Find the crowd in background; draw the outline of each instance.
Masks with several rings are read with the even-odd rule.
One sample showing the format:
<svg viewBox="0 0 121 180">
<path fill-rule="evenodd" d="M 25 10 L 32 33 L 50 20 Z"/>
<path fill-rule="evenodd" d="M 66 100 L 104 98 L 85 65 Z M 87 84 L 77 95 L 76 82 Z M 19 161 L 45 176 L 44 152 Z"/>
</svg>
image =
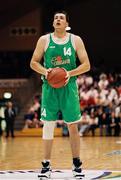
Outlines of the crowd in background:
<svg viewBox="0 0 121 180">
<path fill-rule="evenodd" d="M 101 136 L 105 135 L 106 136 L 118 136 L 120 135 L 121 127 L 121 74 L 108 74 L 102 73 L 98 76 L 93 76 L 88 74 L 80 75 L 77 79 L 77 83 L 79 90 L 80 109 L 82 114 L 81 120 L 79 126 L 79 130 L 80 136 L 83 136 L 90 131 L 92 132 L 92 136 L 95 136 L 95 131 L 98 127 L 99 131 L 99 135 Z M 38 128 L 43 126 L 43 123 L 39 120 L 40 114 L 40 106 L 41 104 L 39 95 L 34 98 L 34 101 L 28 112 L 24 117 L 25 121 L 25 128 L 30 127 L 34 127 Z M 62 127 L 63 129 L 63 136 L 68 136 L 68 130 L 66 125 L 63 120 L 63 118 L 61 112 L 59 112 L 58 115 L 57 127 Z"/>
<path fill-rule="evenodd" d="M 44 124 L 39 120 L 40 118 L 40 96 L 38 95 L 36 95 L 33 100 L 33 102 L 29 109 L 28 110 L 28 111 L 24 116 L 25 125 L 24 128 L 38 128 L 42 126 Z"/>
</svg>

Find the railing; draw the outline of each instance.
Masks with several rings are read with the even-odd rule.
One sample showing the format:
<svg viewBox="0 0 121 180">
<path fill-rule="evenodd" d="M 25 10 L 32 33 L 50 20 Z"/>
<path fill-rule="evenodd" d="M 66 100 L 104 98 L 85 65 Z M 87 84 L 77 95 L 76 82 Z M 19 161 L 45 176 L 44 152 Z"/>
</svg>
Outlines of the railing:
<svg viewBox="0 0 121 180">
<path fill-rule="evenodd" d="M 0 79 L 0 88 L 16 88 L 20 87 L 28 81 L 28 79 L 24 78 L 22 79 Z"/>
</svg>

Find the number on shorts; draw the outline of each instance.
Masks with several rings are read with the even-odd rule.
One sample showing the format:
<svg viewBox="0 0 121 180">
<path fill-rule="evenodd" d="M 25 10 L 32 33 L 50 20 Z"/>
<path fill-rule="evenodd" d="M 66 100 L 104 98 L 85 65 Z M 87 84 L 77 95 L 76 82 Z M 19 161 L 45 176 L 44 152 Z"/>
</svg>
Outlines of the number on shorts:
<svg viewBox="0 0 121 180">
<path fill-rule="evenodd" d="M 46 109 L 44 108 L 42 108 L 41 112 L 41 116 L 47 117 L 46 116 Z"/>
</svg>

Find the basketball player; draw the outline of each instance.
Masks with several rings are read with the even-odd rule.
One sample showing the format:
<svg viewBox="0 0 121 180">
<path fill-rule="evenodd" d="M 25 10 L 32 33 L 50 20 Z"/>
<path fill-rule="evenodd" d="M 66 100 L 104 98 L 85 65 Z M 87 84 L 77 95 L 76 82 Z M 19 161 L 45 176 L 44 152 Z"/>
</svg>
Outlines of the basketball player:
<svg viewBox="0 0 121 180">
<path fill-rule="evenodd" d="M 78 123 L 81 117 L 80 113 L 80 109 L 78 93 L 78 89 L 76 83 L 76 76 L 84 73 L 90 70 L 90 64 L 87 53 L 84 46 L 82 39 L 78 36 L 67 32 L 66 29 L 69 25 L 68 23 L 69 21 L 67 13 L 65 11 L 55 12 L 53 22 L 54 32 L 46 35 L 41 36 L 38 41 L 30 63 L 31 68 L 38 73 L 43 75 L 42 99 L 41 110 L 41 118 L 44 122 L 43 130 L 44 152 L 44 159 L 42 163 L 42 169 L 38 177 L 45 177 L 50 178 L 51 173 L 51 169 L 50 162 L 52 145 L 53 141 L 53 137 L 54 129 L 57 117 L 58 110 L 62 111 L 64 122 L 67 123 L 68 128 L 70 137 L 70 141 L 72 152 L 72 159 L 73 157 L 72 164 L 73 164 L 72 169 L 74 177 L 80 177 L 82 169 L 81 168 L 82 163 L 80 159 L 80 140 L 78 130 Z M 56 67 L 61 67 L 66 69 L 67 73 L 66 80 L 65 78 L 66 84 L 64 87 L 57 89 L 51 87 L 48 83 L 46 79 L 48 74 L 51 69 Z M 76 54 L 80 62 L 80 66 L 76 67 Z M 44 66 L 41 65 L 42 56 L 44 59 Z"/>
</svg>

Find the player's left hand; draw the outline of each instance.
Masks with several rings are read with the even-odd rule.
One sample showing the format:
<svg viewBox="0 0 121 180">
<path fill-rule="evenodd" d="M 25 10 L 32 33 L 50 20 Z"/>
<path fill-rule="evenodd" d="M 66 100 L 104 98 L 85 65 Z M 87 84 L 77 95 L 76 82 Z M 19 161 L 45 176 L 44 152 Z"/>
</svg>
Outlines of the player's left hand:
<svg viewBox="0 0 121 180">
<path fill-rule="evenodd" d="M 65 85 L 64 85 L 65 87 L 68 83 L 70 78 L 70 75 L 68 71 L 66 71 L 66 75 L 67 74 L 65 78 L 66 80 L 65 81 Z"/>
</svg>

